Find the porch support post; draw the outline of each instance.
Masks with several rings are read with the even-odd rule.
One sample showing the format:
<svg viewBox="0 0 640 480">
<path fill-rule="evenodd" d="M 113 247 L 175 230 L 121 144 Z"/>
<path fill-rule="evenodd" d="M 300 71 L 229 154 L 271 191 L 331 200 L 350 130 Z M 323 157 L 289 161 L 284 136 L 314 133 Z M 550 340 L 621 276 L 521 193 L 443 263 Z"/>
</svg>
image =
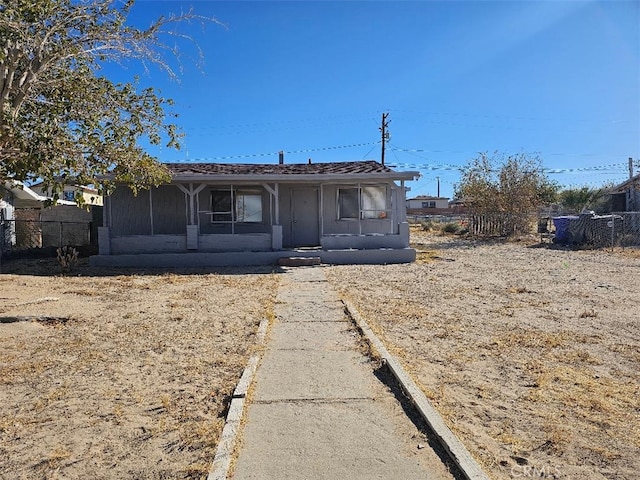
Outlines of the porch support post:
<svg viewBox="0 0 640 480">
<path fill-rule="evenodd" d="M 324 207 L 323 209 L 324 203 L 324 185 L 322 182 L 320 185 L 320 191 L 319 196 L 320 194 L 319 205 L 320 228 L 320 243 L 322 243 L 321 240 L 324 235 Z"/>
<path fill-rule="evenodd" d="M 395 199 L 397 199 L 397 195 L 396 186 L 394 182 L 390 182 L 388 186 L 390 206 L 391 210 L 390 227 L 389 225 L 390 232 L 389 230 L 390 235 L 395 233 L 395 226 L 397 215 L 396 211 L 397 207 Z"/>
<path fill-rule="evenodd" d="M 106 194 L 103 198 L 103 219 L 102 226 L 105 227 L 109 227 L 110 225 L 109 217 L 110 203 L 110 196 Z"/>
<path fill-rule="evenodd" d="M 360 183 L 357 184 L 358 202 L 358 235 L 362 235 L 362 188 Z"/>
<path fill-rule="evenodd" d="M 195 188 L 191 182 L 188 188 L 181 184 L 177 184 L 178 188 L 185 193 L 188 198 L 189 214 L 188 223 L 186 227 L 186 235 L 187 233 L 186 244 L 188 250 L 198 250 L 199 246 L 199 226 L 196 222 L 195 210 L 196 198 L 198 194 L 206 187 L 206 184 L 201 184 Z"/>
<path fill-rule="evenodd" d="M 198 225 L 187 225 L 187 231 L 186 245 L 188 250 L 198 250 L 199 247 L 198 242 Z"/>
<path fill-rule="evenodd" d="M 270 195 L 270 206 L 273 205 L 273 217 L 271 227 L 271 247 L 273 251 L 282 250 L 283 236 L 283 229 L 280 223 L 279 198 L 279 183 L 274 183 L 273 187 L 263 182 L 262 186 Z M 270 213 L 271 215 L 271 208 Z"/>
<path fill-rule="evenodd" d="M 405 248 L 409 247 L 410 243 L 410 230 L 409 223 L 405 221 L 398 223 L 399 229 L 399 235 L 400 235 L 403 247 Z"/>
<path fill-rule="evenodd" d="M 154 231 L 153 212 L 153 201 L 152 188 L 154 187 L 150 187 L 149 190 L 149 205 L 150 225 L 150 232 L 152 236 L 154 235 Z"/>
<path fill-rule="evenodd" d="M 110 195 L 105 195 L 103 202 L 103 225 L 98 227 L 98 255 L 110 255 L 111 253 L 110 235 L 111 215 L 111 204 Z"/>
<path fill-rule="evenodd" d="M 274 224 L 278 225 L 280 224 L 279 201 L 279 184 L 275 183 L 273 188 L 269 185 L 265 183 L 261 184 L 270 194 L 274 201 Z"/>
<path fill-rule="evenodd" d="M 98 250 L 99 255 L 110 255 L 111 253 L 110 235 L 110 231 L 109 227 L 98 227 Z"/>
<path fill-rule="evenodd" d="M 398 207 L 399 221 L 406 221 L 406 193 L 404 180 L 401 180 L 398 202 Z"/>
<path fill-rule="evenodd" d="M 271 237 L 272 243 L 272 250 L 276 251 L 278 250 L 282 250 L 282 234 L 283 228 L 282 230 L 282 225 L 272 225 L 272 239 Z"/>
<path fill-rule="evenodd" d="M 201 184 L 194 189 L 194 185 L 190 182 L 188 190 L 184 185 L 180 184 L 176 184 L 180 190 L 184 192 L 188 196 L 189 202 L 189 221 L 188 225 L 196 225 L 195 218 L 195 199 L 196 195 L 202 191 L 206 186 L 206 184 Z"/>
</svg>

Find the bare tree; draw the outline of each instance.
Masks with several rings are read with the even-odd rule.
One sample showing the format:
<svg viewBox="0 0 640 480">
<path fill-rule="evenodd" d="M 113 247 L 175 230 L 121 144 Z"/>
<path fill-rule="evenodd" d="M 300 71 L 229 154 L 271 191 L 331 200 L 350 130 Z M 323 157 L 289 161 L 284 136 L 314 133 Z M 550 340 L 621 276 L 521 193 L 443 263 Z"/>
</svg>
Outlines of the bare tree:
<svg viewBox="0 0 640 480">
<path fill-rule="evenodd" d="M 473 215 L 493 216 L 501 225 L 501 234 L 508 236 L 529 232 L 531 223 L 539 207 L 554 200 L 558 187 L 550 181 L 543 172 L 542 163 L 539 157 L 522 154 L 506 156 L 497 152 L 491 156 L 483 153 L 471 161 L 463 168 L 461 181 L 455 191 L 457 197 L 464 200 Z"/>
</svg>

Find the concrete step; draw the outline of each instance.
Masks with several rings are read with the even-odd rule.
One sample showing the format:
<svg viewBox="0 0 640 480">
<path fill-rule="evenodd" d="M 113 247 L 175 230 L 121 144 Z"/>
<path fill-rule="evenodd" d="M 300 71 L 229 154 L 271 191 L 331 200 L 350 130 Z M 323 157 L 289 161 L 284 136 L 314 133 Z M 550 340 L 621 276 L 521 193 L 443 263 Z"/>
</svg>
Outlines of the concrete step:
<svg viewBox="0 0 640 480">
<path fill-rule="evenodd" d="M 321 264 L 321 257 L 282 257 L 278 259 L 278 265 L 283 266 L 293 267 L 300 266 L 312 266 Z"/>
</svg>

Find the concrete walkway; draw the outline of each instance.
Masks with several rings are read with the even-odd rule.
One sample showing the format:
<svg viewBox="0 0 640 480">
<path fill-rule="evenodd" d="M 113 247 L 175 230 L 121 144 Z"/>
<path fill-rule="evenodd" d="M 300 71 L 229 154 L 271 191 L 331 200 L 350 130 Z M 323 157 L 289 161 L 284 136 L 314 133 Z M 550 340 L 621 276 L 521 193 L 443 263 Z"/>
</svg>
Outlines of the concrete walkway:
<svg viewBox="0 0 640 480">
<path fill-rule="evenodd" d="M 431 449 L 426 438 L 409 419 L 392 393 L 374 374 L 374 367 L 364 354 L 359 337 L 344 313 L 344 306 L 327 281 L 321 267 L 289 268 L 282 281 L 277 298 L 275 321 L 262 362 L 256 373 L 254 389 L 241 436 L 242 442 L 232 478 L 236 480 L 337 479 L 430 479 L 454 479 L 440 459 Z"/>
</svg>

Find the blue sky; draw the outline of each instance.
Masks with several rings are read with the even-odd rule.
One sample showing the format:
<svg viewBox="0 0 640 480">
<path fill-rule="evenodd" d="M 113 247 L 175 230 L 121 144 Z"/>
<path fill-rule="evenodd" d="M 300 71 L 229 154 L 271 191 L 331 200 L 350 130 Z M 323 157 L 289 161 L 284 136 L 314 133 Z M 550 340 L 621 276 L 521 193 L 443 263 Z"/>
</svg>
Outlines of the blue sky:
<svg viewBox="0 0 640 480">
<path fill-rule="evenodd" d="M 137 0 L 128 22 L 144 28 L 157 16 L 189 10 L 217 19 L 225 25 L 182 24 L 178 31 L 193 36 L 202 49 L 205 62 L 198 68 L 193 46 L 180 42 L 185 58 L 179 83 L 152 68 L 141 82 L 155 87 L 176 101 L 174 109 L 185 137 L 182 150 L 150 149 L 162 161 L 264 163 L 277 163 L 280 149 L 289 163 L 380 159 L 380 125 L 382 112 L 388 112 L 390 138 L 385 162 L 396 169 L 421 171 L 421 180 L 410 183 L 411 195 L 436 195 L 439 176 L 440 195 L 450 197 L 459 178 L 458 168 L 482 152 L 539 154 L 546 168 L 560 170 L 548 176 L 565 186 L 599 186 L 608 181 L 619 182 L 628 177 L 628 158 L 633 156 L 640 170 L 640 2 L 634 1 L 326 1 L 183 1 Z M 122 72 L 106 69 L 117 80 L 141 73 L 134 64 Z"/>
</svg>

